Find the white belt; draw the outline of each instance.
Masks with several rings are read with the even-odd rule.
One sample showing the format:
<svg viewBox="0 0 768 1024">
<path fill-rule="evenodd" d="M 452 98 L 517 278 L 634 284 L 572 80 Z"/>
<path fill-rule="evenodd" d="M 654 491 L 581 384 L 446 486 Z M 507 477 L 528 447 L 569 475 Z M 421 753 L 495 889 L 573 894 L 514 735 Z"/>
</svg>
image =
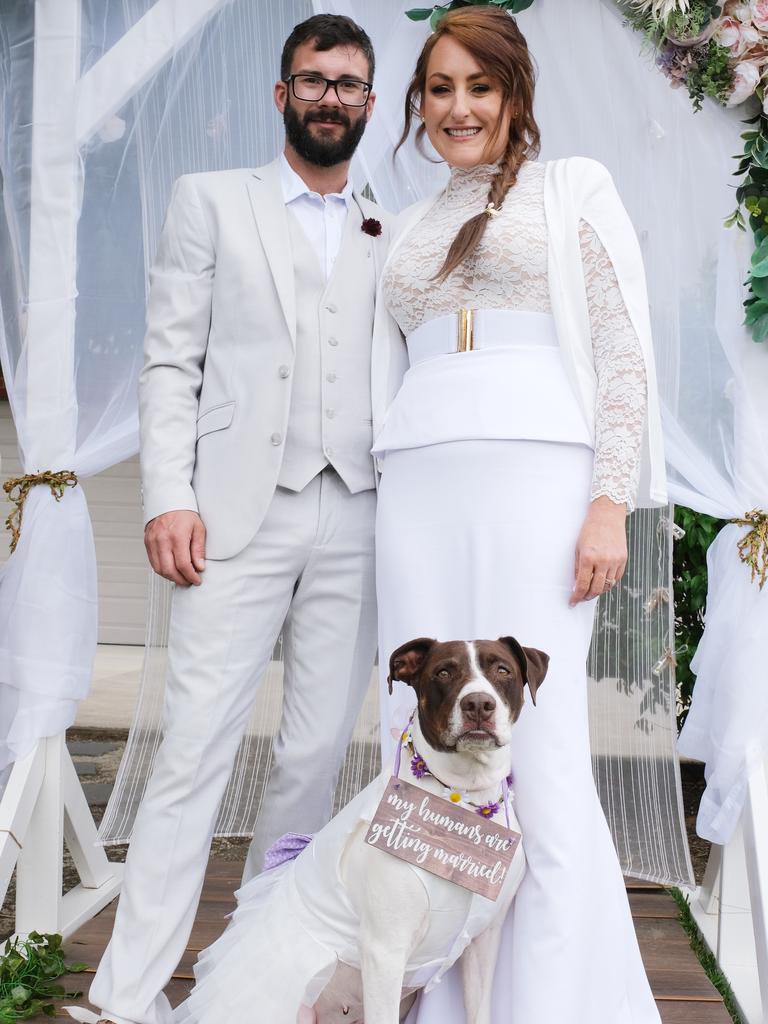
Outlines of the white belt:
<svg viewBox="0 0 768 1024">
<path fill-rule="evenodd" d="M 442 315 L 422 324 L 407 336 L 406 341 L 411 365 L 442 355 L 453 353 L 462 354 L 477 350 L 531 345 L 548 347 L 559 346 L 554 319 L 551 314 L 521 310 L 493 309 L 477 310 L 463 309 L 456 313 Z"/>
</svg>

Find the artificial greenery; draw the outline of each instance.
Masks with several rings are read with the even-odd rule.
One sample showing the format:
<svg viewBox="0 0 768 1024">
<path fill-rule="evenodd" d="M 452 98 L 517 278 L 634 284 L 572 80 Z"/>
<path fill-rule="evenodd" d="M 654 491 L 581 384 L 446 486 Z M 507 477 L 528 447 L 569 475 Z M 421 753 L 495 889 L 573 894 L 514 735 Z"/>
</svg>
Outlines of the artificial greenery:
<svg viewBox="0 0 768 1024">
<path fill-rule="evenodd" d="M 724 105 L 733 85 L 733 75 L 730 51 L 714 39 L 710 40 L 699 47 L 694 48 L 698 56 L 688 74 L 686 85 L 696 111 L 701 110 L 704 97 L 708 97 Z"/>
<path fill-rule="evenodd" d="M 703 618 L 707 592 L 707 573 L 706 552 L 725 522 L 678 505 L 675 511 L 675 523 L 686 533 L 674 540 L 673 555 L 673 572 L 677 669 L 676 669 L 678 704 L 677 708 L 678 726 L 682 727 L 690 707 L 695 679 L 690 667 L 691 660 L 696 651 L 704 626 Z"/>
<path fill-rule="evenodd" d="M 697 37 L 709 26 L 713 19 L 721 14 L 721 8 L 719 4 L 708 0 L 692 0 L 687 10 L 676 9 L 670 14 L 665 27 L 668 35 L 677 39 L 683 40 Z"/>
<path fill-rule="evenodd" d="M 739 1010 L 731 986 L 719 966 L 715 956 L 702 936 L 693 916 L 688 902 L 683 893 L 677 888 L 671 888 L 667 890 L 677 904 L 679 912 L 679 922 L 690 939 L 690 947 L 698 959 L 709 979 L 722 997 L 726 1010 L 730 1015 L 734 1024 L 745 1024 Z"/>
<path fill-rule="evenodd" d="M 81 992 L 68 992 L 60 985 L 56 984 L 56 979 L 67 973 L 78 973 L 86 970 L 87 965 L 79 963 L 68 964 L 62 949 L 62 936 L 32 932 L 26 940 L 15 939 L 7 944 L 5 952 L 0 956 L 0 1024 L 14 1024 L 18 1021 L 28 1020 L 41 1014 L 51 1017 L 55 1016 L 55 1009 L 51 999 L 77 998 Z"/>
<path fill-rule="evenodd" d="M 749 286 L 749 295 L 745 302 L 746 314 L 746 324 L 750 327 L 754 341 L 764 341 L 768 336 L 768 116 L 762 111 L 744 123 L 751 127 L 740 136 L 744 141 L 744 151 L 734 175 L 744 178 L 736 191 L 737 208 L 726 222 L 727 227 L 735 225 L 746 231 L 747 224 L 741 210 L 742 206 L 747 212 L 748 222 L 754 236 L 755 250 L 752 256 L 750 270 L 746 282 Z"/>
<path fill-rule="evenodd" d="M 404 12 L 412 21 L 421 21 L 430 20 L 431 28 L 434 30 L 442 17 L 451 11 L 470 6 L 490 6 L 497 7 L 512 14 L 517 14 L 533 5 L 534 0 L 449 0 L 449 2 L 427 8 L 417 8 Z"/>
</svg>

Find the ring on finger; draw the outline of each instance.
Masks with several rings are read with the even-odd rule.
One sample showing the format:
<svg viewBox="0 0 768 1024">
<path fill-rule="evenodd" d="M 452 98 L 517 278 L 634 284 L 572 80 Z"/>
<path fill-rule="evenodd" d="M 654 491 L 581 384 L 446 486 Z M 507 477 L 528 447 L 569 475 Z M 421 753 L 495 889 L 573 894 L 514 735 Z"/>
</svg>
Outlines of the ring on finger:
<svg viewBox="0 0 768 1024">
<path fill-rule="evenodd" d="M 603 588 L 603 592 L 607 592 L 611 590 L 615 585 L 617 581 L 614 579 L 606 578 Z"/>
</svg>

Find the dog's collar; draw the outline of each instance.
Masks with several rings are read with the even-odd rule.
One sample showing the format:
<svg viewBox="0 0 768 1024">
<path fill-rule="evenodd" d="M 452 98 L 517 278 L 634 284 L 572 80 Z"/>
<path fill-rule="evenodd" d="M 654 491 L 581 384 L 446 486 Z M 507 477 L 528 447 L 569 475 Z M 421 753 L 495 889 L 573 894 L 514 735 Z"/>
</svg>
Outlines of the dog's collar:
<svg viewBox="0 0 768 1024">
<path fill-rule="evenodd" d="M 402 732 L 397 747 L 393 775 L 399 777 L 402 754 L 404 749 L 410 757 L 410 772 L 417 780 L 428 776 L 444 787 L 444 798 L 453 803 L 469 805 L 481 816 L 487 819 L 493 819 L 503 805 L 507 826 L 511 828 L 510 823 L 508 802 L 513 794 L 510 788 L 513 780 L 511 774 L 503 778 L 500 785 L 500 794 L 497 801 L 492 800 L 480 805 L 468 799 L 457 788 L 448 786 L 431 771 L 422 755 L 417 752 L 413 741 L 412 727 L 416 712 L 414 710 L 406 727 Z"/>
</svg>

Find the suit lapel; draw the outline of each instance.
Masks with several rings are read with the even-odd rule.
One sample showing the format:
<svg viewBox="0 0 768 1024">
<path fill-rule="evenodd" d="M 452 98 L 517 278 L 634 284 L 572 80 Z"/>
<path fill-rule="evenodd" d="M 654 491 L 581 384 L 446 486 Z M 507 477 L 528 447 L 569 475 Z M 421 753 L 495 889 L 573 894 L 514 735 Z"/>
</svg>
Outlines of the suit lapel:
<svg viewBox="0 0 768 1024">
<path fill-rule="evenodd" d="M 294 270 L 290 242 L 288 218 L 279 173 L 279 162 L 274 162 L 257 170 L 247 184 L 251 206 L 256 225 L 269 265 L 293 346 L 296 344 L 296 303 Z"/>
</svg>

